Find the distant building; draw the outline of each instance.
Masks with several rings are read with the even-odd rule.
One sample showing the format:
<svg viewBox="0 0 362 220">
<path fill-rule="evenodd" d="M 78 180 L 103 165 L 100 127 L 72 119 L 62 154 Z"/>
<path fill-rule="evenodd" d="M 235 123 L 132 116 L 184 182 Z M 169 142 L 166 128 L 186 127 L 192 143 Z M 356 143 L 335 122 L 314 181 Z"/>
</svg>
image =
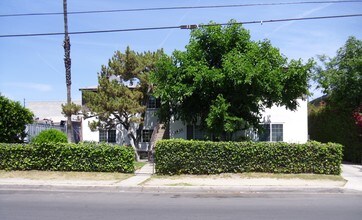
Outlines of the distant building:
<svg viewBox="0 0 362 220">
<path fill-rule="evenodd" d="M 52 128 L 60 130 L 66 133 L 66 117 L 61 113 L 62 111 L 61 105 L 66 103 L 66 101 L 30 101 L 25 103 L 25 107 L 31 110 L 34 114 L 34 123 L 30 125 L 27 125 L 27 129 L 26 131 L 28 135 L 27 137 L 28 141 L 42 131 L 48 129 Z M 72 116 L 72 123 L 73 127 L 74 139 L 78 143 L 81 139 L 81 121 L 82 117 L 80 115 Z M 72 101 L 76 104 L 81 105 L 81 101 Z"/>
</svg>

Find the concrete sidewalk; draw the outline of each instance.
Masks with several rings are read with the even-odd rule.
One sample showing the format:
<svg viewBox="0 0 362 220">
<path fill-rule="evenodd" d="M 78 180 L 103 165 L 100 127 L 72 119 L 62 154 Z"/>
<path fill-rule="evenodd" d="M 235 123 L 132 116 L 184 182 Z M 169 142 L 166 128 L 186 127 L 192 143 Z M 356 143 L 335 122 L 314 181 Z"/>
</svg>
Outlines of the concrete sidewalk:
<svg viewBox="0 0 362 220">
<path fill-rule="evenodd" d="M 341 176 L 345 179 L 347 180 L 347 182 L 345 186 L 345 188 L 355 190 L 362 191 L 362 165 L 350 164 L 342 164 L 342 172 Z"/>
<path fill-rule="evenodd" d="M 293 178 L 242 178 L 236 174 L 225 174 L 205 176 L 197 176 L 189 175 L 170 177 L 170 176 L 151 178 L 154 171 L 153 164 L 147 163 L 130 178 L 120 181 L 115 180 L 107 181 L 81 180 L 35 180 L 15 178 L 0 178 L 0 190 L 13 189 L 60 189 L 65 190 L 69 189 L 78 190 L 97 189 L 102 190 L 152 192 L 212 192 L 217 193 L 268 192 L 276 191 L 281 192 L 350 192 L 362 193 L 362 165 L 352 165 L 344 164 L 342 167 L 342 177 L 348 181 L 323 180 L 313 179 L 313 180 Z"/>
</svg>

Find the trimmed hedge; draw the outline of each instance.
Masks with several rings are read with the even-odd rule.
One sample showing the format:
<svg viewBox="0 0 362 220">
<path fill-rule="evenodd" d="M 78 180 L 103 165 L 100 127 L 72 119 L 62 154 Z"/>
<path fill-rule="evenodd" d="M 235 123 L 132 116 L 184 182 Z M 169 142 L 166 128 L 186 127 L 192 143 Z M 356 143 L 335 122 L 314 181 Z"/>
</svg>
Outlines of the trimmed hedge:
<svg viewBox="0 0 362 220">
<path fill-rule="evenodd" d="M 63 171 L 106 172 L 119 172 L 130 173 L 134 172 L 134 152 L 132 148 L 128 147 L 104 144 L 72 144 L 54 143 L 32 144 L 6 144 L 0 143 L 0 169 L 7 170 L 40 170 Z"/>
<path fill-rule="evenodd" d="M 295 144 L 279 142 L 272 143 L 268 142 L 221 142 L 199 141 L 190 141 L 178 139 L 172 140 L 161 140 L 156 143 L 156 151 L 155 155 L 156 161 L 156 172 L 160 174 L 208 174 L 229 173 L 252 172 L 285 173 L 302 173 L 331 174 L 338 175 L 341 171 L 340 167 L 343 155 L 343 145 L 332 143 L 324 144 L 317 142 L 309 142 L 305 144 Z"/>
</svg>

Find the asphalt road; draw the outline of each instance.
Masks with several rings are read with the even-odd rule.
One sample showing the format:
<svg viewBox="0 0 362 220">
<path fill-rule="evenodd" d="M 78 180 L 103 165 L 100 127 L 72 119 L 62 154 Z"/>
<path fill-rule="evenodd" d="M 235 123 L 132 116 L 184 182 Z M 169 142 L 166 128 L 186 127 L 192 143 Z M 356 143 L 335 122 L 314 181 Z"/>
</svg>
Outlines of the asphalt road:
<svg viewBox="0 0 362 220">
<path fill-rule="evenodd" d="M 256 219 L 291 219 L 295 220 L 300 219 L 319 219 L 337 220 L 362 219 L 362 194 L 344 193 L 300 194 L 290 193 L 256 193 L 234 194 L 183 194 L 149 193 L 104 192 L 84 191 L 75 192 L 63 191 L 44 191 L 0 190 L 0 220 L 7 220 L 69 220 L 73 219 L 86 220 L 129 219 L 156 220 L 165 219 L 177 220 L 182 219 Z"/>
</svg>

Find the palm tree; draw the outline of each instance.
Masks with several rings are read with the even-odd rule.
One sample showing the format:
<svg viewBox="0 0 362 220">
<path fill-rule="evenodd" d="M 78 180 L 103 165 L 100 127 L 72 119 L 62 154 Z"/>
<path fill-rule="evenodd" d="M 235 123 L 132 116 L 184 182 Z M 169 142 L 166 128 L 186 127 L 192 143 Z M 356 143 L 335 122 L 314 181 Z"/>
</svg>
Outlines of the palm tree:
<svg viewBox="0 0 362 220">
<path fill-rule="evenodd" d="M 70 39 L 68 33 L 68 29 L 67 8 L 67 0 L 63 0 L 63 4 L 64 22 L 64 27 L 65 35 L 63 47 L 64 47 L 65 54 L 64 59 L 66 75 L 67 99 L 67 104 L 65 105 L 71 105 L 71 69 L 70 48 Z M 67 132 L 68 142 L 73 142 L 73 136 L 72 134 L 73 132 L 71 120 L 71 114 L 67 114 L 69 115 L 66 115 L 67 119 Z"/>
</svg>

